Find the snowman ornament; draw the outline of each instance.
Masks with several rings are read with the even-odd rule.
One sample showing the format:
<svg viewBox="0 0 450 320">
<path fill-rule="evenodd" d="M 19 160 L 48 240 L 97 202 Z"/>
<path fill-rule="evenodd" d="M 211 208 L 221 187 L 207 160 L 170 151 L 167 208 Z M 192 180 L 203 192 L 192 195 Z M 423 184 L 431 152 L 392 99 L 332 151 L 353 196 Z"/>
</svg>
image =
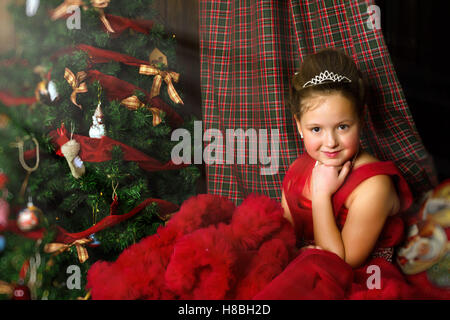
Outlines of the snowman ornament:
<svg viewBox="0 0 450 320">
<path fill-rule="evenodd" d="M 27 0 L 26 3 L 26 15 L 29 17 L 33 17 L 37 12 L 39 8 L 40 2 L 39 0 Z"/>
<path fill-rule="evenodd" d="M 99 103 L 94 114 L 92 118 L 92 124 L 90 128 L 89 133 L 90 138 L 94 138 L 99 139 L 105 136 L 105 126 L 103 123 L 103 113 L 101 108 L 101 104 L 99 101 Z"/>
</svg>

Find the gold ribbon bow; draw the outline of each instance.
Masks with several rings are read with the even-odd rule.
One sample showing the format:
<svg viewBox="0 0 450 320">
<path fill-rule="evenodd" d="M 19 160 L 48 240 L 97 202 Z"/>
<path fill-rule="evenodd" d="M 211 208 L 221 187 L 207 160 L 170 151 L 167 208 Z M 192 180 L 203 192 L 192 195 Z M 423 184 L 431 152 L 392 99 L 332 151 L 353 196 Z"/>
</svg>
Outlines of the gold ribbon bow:
<svg viewBox="0 0 450 320">
<path fill-rule="evenodd" d="M 162 121 L 161 116 L 162 110 L 159 109 L 154 107 L 148 107 L 143 103 L 141 102 L 137 96 L 134 95 L 129 97 L 122 100 L 121 104 L 125 105 L 128 109 L 132 110 L 136 110 L 139 108 L 146 107 L 152 112 L 153 118 L 153 126 L 157 126 Z"/>
<path fill-rule="evenodd" d="M 87 75 L 86 72 L 82 71 L 78 72 L 75 77 L 72 71 L 67 68 L 65 68 L 65 72 L 64 77 L 72 87 L 73 91 L 71 95 L 71 101 L 77 106 L 81 109 L 83 109 L 81 105 L 77 103 L 76 98 L 77 93 L 84 93 L 88 91 L 87 86 L 85 82 L 82 82 L 86 79 Z"/>
<path fill-rule="evenodd" d="M 168 92 L 169 96 L 174 103 L 179 103 L 184 104 L 175 89 L 173 85 L 172 80 L 178 83 L 179 74 L 175 72 L 171 71 L 162 71 L 152 65 L 140 65 L 139 73 L 146 75 L 155 75 L 150 94 L 151 99 L 155 96 L 159 95 L 161 84 L 163 79 L 165 81 L 168 87 Z"/>
<path fill-rule="evenodd" d="M 82 6 L 86 9 L 87 7 L 82 0 L 65 0 L 64 2 L 51 12 L 51 19 L 56 20 L 62 17 L 68 13 L 68 8 L 71 6 Z M 100 19 L 104 25 L 107 30 L 112 33 L 116 32 L 112 28 L 109 22 L 106 17 L 103 9 L 109 5 L 110 0 L 91 0 L 91 5 L 98 11 L 100 15 Z"/>
<path fill-rule="evenodd" d="M 89 292 L 83 297 L 77 297 L 77 300 L 89 300 L 91 296 L 91 290 L 89 290 Z"/>
<path fill-rule="evenodd" d="M 109 4 L 110 0 L 91 0 L 91 3 L 94 8 L 96 8 L 100 15 L 100 19 L 104 25 L 108 32 L 114 33 L 115 32 L 112 28 L 110 24 L 105 15 L 104 10 Z"/>
<path fill-rule="evenodd" d="M 52 11 L 50 16 L 52 20 L 56 20 L 62 17 L 68 13 L 68 8 L 71 6 L 78 6 L 78 7 L 83 5 L 84 7 L 84 4 L 82 0 L 65 0 L 64 2 Z"/>
<path fill-rule="evenodd" d="M 11 284 L 4 281 L 0 281 L 0 294 L 11 295 L 12 295 L 14 288 L 15 287 Z"/>
<path fill-rule="evenodd" d="M 77 253 L 80 263 L 83 263 L 89 258 L 87 250 L 84 246 L 84 245 L 93 241 L 92 239 L 83 238 L 81 239 L 76 240 L 70 244 L 58 243 L 50 243 L 45 245 L 44 248 L 44 252 L 48 253 L 52 253 L 55 255 L 57 255 L 69 249 L 70 247 L 75 246 L 77 251 Z"/>
</svg>

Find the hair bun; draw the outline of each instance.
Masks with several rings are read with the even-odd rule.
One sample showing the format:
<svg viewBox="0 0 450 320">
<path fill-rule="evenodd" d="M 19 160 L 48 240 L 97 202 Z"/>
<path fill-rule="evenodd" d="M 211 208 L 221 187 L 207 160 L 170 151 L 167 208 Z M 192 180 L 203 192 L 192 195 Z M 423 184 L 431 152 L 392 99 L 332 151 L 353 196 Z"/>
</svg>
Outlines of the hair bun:
<svg viewBox="0 0 450 320">
<path fill-rule="evenodd" d="M 339 91 L 355 103 L 358 114 L 361 116 L 364 108 L 366 91 L 364 80 L 361 73 L 352 59 L 341 49 L 326 48 L 318 51 L 311 55 L 305 56 L 299 70 L 293 74 L 290 91 L 290 104 L 292 113 L 298 117 L 302 115 L 302 102 L 313 94 L 317 94 L 321 92 L 328 94 L 333 91 Z"/>
</svg>

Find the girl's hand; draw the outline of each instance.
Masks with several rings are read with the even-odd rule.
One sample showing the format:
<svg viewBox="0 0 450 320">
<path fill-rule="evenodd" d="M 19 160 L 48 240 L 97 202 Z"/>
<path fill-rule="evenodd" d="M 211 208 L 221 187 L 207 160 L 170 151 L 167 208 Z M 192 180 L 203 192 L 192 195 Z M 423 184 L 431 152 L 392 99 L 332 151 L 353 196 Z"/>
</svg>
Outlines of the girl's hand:
<svg viewBox="0 0 450 320">
<path fill-rule="evenodd" d="M 351 166 L 351 162 L 347 161 L 342 167 L 328 166 L 321 163 L 317 161 L 315 166 L 313 169 L 311 177 L 312 181 L 312 198 L 325 197 L 330 197 L 337 191 L 344 181 L 347 175 L 350 171 Z"/>
</svg>

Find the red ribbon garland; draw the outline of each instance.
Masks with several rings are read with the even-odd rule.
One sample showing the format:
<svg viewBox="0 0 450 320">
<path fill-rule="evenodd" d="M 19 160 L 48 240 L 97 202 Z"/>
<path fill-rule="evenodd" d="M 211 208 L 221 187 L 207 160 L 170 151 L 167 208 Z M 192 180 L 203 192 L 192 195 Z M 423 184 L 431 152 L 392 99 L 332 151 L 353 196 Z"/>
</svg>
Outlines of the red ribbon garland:
<svg viewBox="0 0 450 320">
<path fill-rule="evenodd" d="M 38 100 L 34 97 L 16 97 L 4 91 L 0 91 L 0 102 L 1 102 L 8 107 L 17 106 L 24 104 L 27 105 L 31 105 L 33 104 Z"/>
<path fill-rule="evenodd" d="M 30 66 L 27 60 L 26 59 L 16 58 L 11 58 L 9 59 L 5 59 L 0 61 L 0 66 L 4 66 L 8 67 L 14 65 Z"/>
<path fill-rule="evenodd" d="M 85 162 L 93 156 L 92 161 L 104 161 L 109 160 L 106 150 L 114 145 L 119 145 L 124 150 L 125 160 L 138 162 L 142 169 L 151 171 L 176 169 L 187 165 L 176 165 L 170 162 L 164 165 L 140 152 L 121 143 L 107 137 L 96 139 L 97 145 L 90 144 L 93 139 L 77 135 L 73 136 L 81 145 L 86 147 L 84 157 L 80 150 L 80 156 Z M 161 199 L 150 198 L 145 200 L 127 214 L 119 215 L 109 215 L 92 227 L 79 233 L 70 233 L 58 226 L 59 231 L 55 241 L 66 243 L 70 243 L 78 239 L 83 238 L 119 223 L 130 218 L 147 206 L 154 202 L 158 203 L 163 216 L 177 211 L 179 206 Z M 117 99 L 122 100 L 131 95 L 137 90 L 144 92 L 143 90 L 133 85 L 114 77 L 105 75 L 96 70 L 90 70 L 91 81 L 98 79 L 107 92 L 110 100 Z M 153 21 L 143 20 L 134 20 L 118 16 L 105 14 L 115 32 L 112 36 L 117 36 L 127 29 L 131 29 L 148 35 L 153 26 Z M 93 63 L 109 62 L 107 59 L 121 58 L 123 63 L 134 65 L 147 64 L 148 62 L 110 51 L 96 48 L 85 45 L 78 45 L 79 49 L 84 50 L 94 58 Z M 166 112 L 172 125 L 179 126 L 184 120 L 176 113 L 159 97 L 153 97 L 148 103 Z M 7 227 L 0 227 L 0 231 L 8 230 L 31 239 L 41 239 L 46 231 L 42 229 L 26 232 L 21 231 L 14 220 L 9 220 Z M 14 97 L 7 93 L 0 91 L 0 101 L 8 106 L 15 106 L 23 104 L 30 105 L 36 102 L 36 97 Z M 60 135 L 61 131 L 56 133 L 52 131 L 51 135 L 55 137 L 54 141 L 60 146 L 69 140 Z M 98 157 L 99 153 L 94 151 L 99 147 L 103 150 L 105 158 Z M 98 54 L 105 54 L 103 58 Z"/>
<path fill-rule="evenodd" d="M 71 50 L 77 50 L 75 49 L 81 50 L 85 52 L 89 55 L 91 64 L 106 63 L 111 61 L 115 61 L 123 63 L 129 65 L 134 66 L 138 66 L 138 67 L 142 64 L 148 64 L 148 61 L 141 60 L 134 57 L 130 56 L 124 54 L 109 50 L 97 48 L 89 45 L 84 44 L 80 44 Z"/>
<path fill-rule="evenodd" d="M 168 105 L 158 96 L 152 98 L 142 89 L 132 84 L 112 76 L 104 74 L 97 70 L 88 70 L 87 72 L 89 81 L 92 83 L 93 81 L 98 80 L 105 91 L 109 100 L 122 100 L 134 94 L 135 91 L 140 91 L 146 94 L 146 102 L 149 106 L 158 108 L 165 112 L 168 118 L 168 123 L 172 128 L 176 127 L 180 127 L 184 120 Z"/>
<path fill-rule="evenodd" d="M 14 233 L 25 237 L 30 239 L 37 240 L 43 238 L 45 229 L 38 229 L 26 232 L 23 231 L 18 228 L 16 220 L 8 220 L 8 224 L 5 226 L 0 226 L 0 232 L 9 231 Z"/>
<path fill-rule="evenodd" d="M 88 229 L 81 232 L 75 233 L 68 233 L 63 229 L 59 227 L 58 228 L 60 231 L 59 235 L 56 240 L 57 242 L 70 243 L 78 239 L 89 237 L 91 234 L 96 233 L 104 229 L 115 225 L 130 218 L 143 209 L 154 202 L 158 204 L 160 211 L 164 216 L 177 211 L 179 208 L 177 205 L 161 199 L 152 198 L 148 198 L 141 203 L 136 207 L 126 214 L 118 215 L 111 214 L 103 219 L 99 222 L 93 226 Z"/>
<path fill-rule="evenodd" d="M 110 33 L 110 37 L 117 37 L 126 30 L 131 29 L 137 32 L 145 34 L 149 34 L 150 30 L 153 28 L 154 22 L 149 20 L 135 19 L 131 19 L 119 16 L 109 14 L 104 14 L 115 33 Z M 72 15 L 70 14 L 65 14 L 60 17 L 60 19 L 66 19 Z M 102 28 L 106 33 L 107 31 L 106 27 L 102 23 Z"/>
<path fill-rule="evenodd" d="M 140 151 L 120 142 L 105 136 L 99 139 L 93 139 L 89 137 L 74 134 L 73 137 L 80 145 L 79 157 L 86 162 L 101 162 L 108 161 L 112 159 L 111 151 L 114 146 L 119 146 L 122 150 L 124 154 L 124 161 L 130 161 L 137 162 L 141 169 L 148 171 L 156 171 L 173 170 L 182 168 L 188 166 L 188 164 L 175 165 L 171 160 L 164 164 Z M 63 126 L 57 130 L 51 131 L 49 134 L 53 141 L 59 148 L 67 142 L 68 141 L 66 129 Z M 58 148 L 57 154 L 62 155 Z"/>
<path fill-rule="evenodd" d="M 153 27 L 154 23 L 153 21 L 137 19 L 136 20 L 114 15 L 109 14 L 105 14 L 105 15 L 111 26 L 114 31 L 111 35 L 116 38 L 118 34 L 119 36 L 124 30 L 131 29 L 137 32 L 148 34 Z M 103 25 L 103 28 L 106 32 L 106 29 Z"/>
<path fill-rule="evenodd" d="M 142 89 L 130 83 L 113 76 L 104 74 L 97 70 L 93 69 L 87 71 L 88 77 L 91 83 L 97 79 L 106 92 L 109 100 L 122 100 L 135 94 L 135 91 L 140 91 L 146 94 L 147 99 L 146 103 L 153 107 L 160 109 L 165 112 L 168 118 L 169 125 L 172 127 L 180 127 L 184 120 L 168 105 L 158 96 L 152 98 Z M 52 56 L 52 60 L 64 54 L 68 54 L 76 50 L 81 50 L 87 53 L 90 59 L 88 68 L 90 69 L 94 64 L 101 63 L 106 63 L 112 61 L 119 62 L 128 65 L 138 67 L 143 64 L 148 65 L 148 61 L 141 60 L 124 54 L 109 50 L 98 48 L 84 44 L 80 44 L 74 47 L 66 48 L 59 51 Z"/>
<path fill-rule="evenodd" d="M 142 202 L 136 207 L 126 214 L 118 215 L 111 211 L 109 216 L 106 217 L 93 226 L 81 232 L 75 233 L 70 233 L 58 226 L 57 227 L 58 232 L 54 241 L 68 244 L 79 239 L 88 237 L 92 234 L 113 226 L 130 218 L 152 203 L 157 203 L 159 209 L 159 216 L 164 217 L 179 210 L 179 206 L 168 201 L 155 198 L 148 198 Z M 45 236 L 46 229 L 40 229 L 24 232 L 19 229 L 15 220 L 9 220 L 7 226 L 0 226 L 0 232 L 9 231 L 27 238 L 35 240 L 41 239 Z"/>
<path fill-rule="evenodd" d="M 30 263 L 29 259 L 26 259 L 22 265 L 21 269 L 19 273 L 19 279 L 24 280 L 25 280 L 26 276 L 27 273 L 30 265 Z"/>
</svg>

